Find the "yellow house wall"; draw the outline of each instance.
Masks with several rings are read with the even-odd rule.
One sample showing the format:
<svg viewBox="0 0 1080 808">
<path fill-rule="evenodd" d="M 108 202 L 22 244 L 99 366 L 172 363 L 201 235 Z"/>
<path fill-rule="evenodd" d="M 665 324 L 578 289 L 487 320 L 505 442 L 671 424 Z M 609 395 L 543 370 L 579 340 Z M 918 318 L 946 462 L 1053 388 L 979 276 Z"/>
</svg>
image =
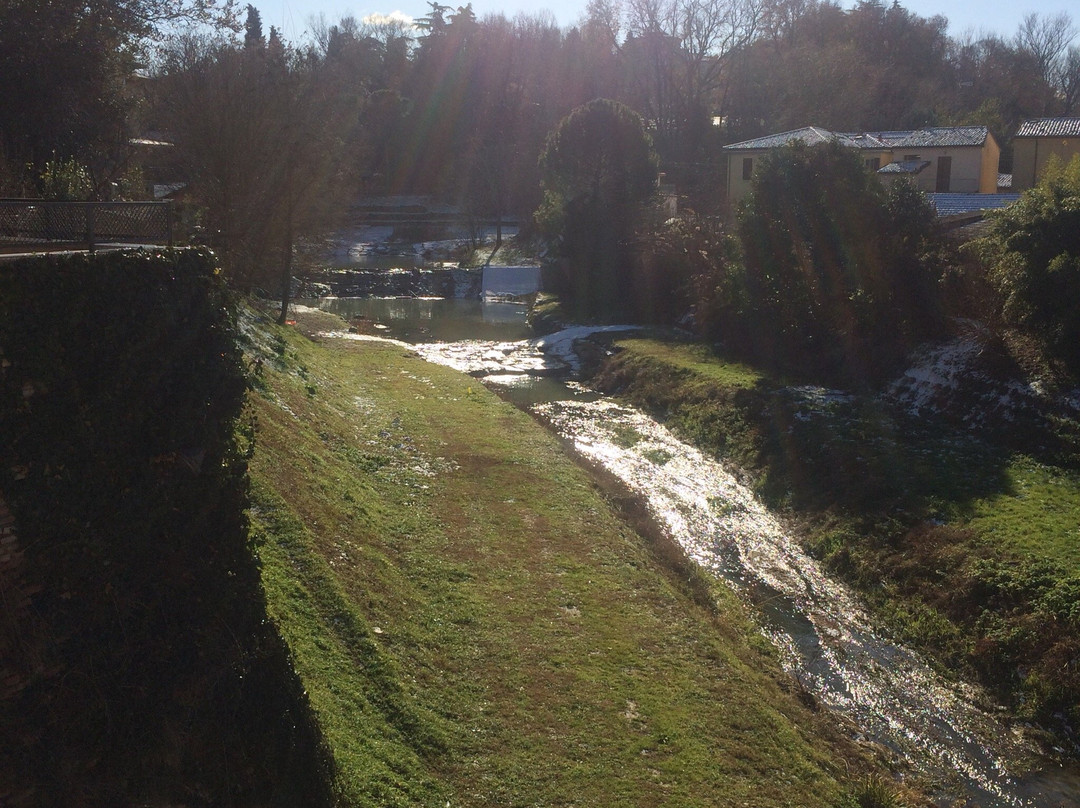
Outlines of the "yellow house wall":
<svg viewBox="0 0 1080 808">
<path fill-rule="evenodd" d="M 952 161 L 949 191 L 955 193 L 996 193 L 1000 152 L 994 137 L 990 136 L 982 147 L 923 148 L 895 149 L 891 151 L 869 151 L 859 152 L 863 160 L 879 156 L 882 167 L 892 161 L 900 161 L 909 155 L 916 155 L 921 160 L 928 160 L 932 163 L 915 177 L 917 187 L 928 193 L 936 192 L 937 167 L 939 157 L 950 156 Z M 742 179 L 743 160 L 748 157 L 753 159 L 755 171 L 761 159 L 767 152 L 763 150 L 730 153 L 728 157 L 727 180 L 728 198 L 733 204 L 746 196 L 750 187 L 750 181 Z"/>
<path fill-rule="evenodd" d="M 981 172 L 979 186 L 979 193 L 997 193 L 1000 164 L 1000 148 L 993 135 L 988 134 L 986 142 L 981 150 Z"/>
<path fill-rule="evenodd" d="M 1032 188 L 1041 177 L 1051 156 L 1055 155 L 1065 162 L 1080 153 L 1080 138 L 1033 138 L 1025 137 L 1014 140 L 1013 175 L 1012 191 L 1022 191 Z"/>
<path fill-rule="evenodd" d="M 996 168 L 991 191 L 984 186 L 984 168 L 983 149 L 972 147 L 954 147 L 948 148 L 897 149 L 893 153 L 893 159 L 897 161 L 905 159 L 908 155 L 916 155 L 918 160 L 931 161 L 929 165 L 915 177 L 917 188 L 928 193 L 936 193 L 938 162 L 940 158 L 948 156 L 952 158 L 951 172 L 948 193 L 973 193 L 984 192 L 991 193 L 996 190 Z"/>
<path fill-rule="evenodd" d="M 740 201 L 748 194 L 752 181 L 742 179 L 743 160 L 750 157 L 753 161 L 753 171 L 757 170 L 761 159 L 767 154 L 769 150 L 757 150 L 753 151 L 733 152 L 728 154 L 727 176 L 727 191 L 729 201 L 733 203 Z M 860 151 L 859 155 L 864 161 L 875 157 L 879 158 L 881 167 L 896 159 L 889 150 L 881 151 Z"/>
<path fill-rule="evenodd" d="M 865 165 L 868 161 L 877 158 L 879 162 L 879 168 L 883 167 L 893 161 L 892 151 L 886 150 L 875 151 L 869 150 L 860 150 L 860 156 Z"/>
<path fill-rule="evenodd" d="M 729 154 L 728 159 L 727 179 L 728 199 L 733 203 L 740 201 L 748 194 L 751 184 L 749 180 L 742 180 L 743 163 L 744 159 L 750 157 L 753 161 L 753 171 L 757 169 L 759 162 L 766 152 L 760 151 L 733 152 Z"/>
</svg>

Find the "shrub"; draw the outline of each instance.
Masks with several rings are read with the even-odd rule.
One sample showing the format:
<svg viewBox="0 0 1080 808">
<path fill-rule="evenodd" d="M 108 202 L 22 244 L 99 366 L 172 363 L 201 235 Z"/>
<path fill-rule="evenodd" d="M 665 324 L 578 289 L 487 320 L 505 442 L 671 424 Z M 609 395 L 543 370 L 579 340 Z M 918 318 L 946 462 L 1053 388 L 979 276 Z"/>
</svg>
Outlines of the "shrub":
<svg viewBox="0 0 1080 808">
<path fill-rule="evenodd" d="M 742 348 L 779 371 L 814 373 L 846 384 L 859 384 L 886 378 L 916 343 L 941 330 L 943 319 L 935 286 L 941 272 L 936 247 L 933 213 L 921 192 L 902 184 L 887 190 L 864 168 L 855 152 L 836 143 L 810 147 L 799 143 L 766 156 L 756 176 L 750 194 L 739 213 L 738 230 L 743 266 L 733 283 L 727 315 L 737 317 L 748 344 Z"/>
<path fill-rule="evenodd" d="M 633 264 L 633 285 L 637 302 L 636 316 L 640 321 L 670 325 L 692 310 L 696 329 L 715 340 L 736 339 L 727 330 L 738 321 L 721 315 L 739 306 L 732 296 L 737 286 L 733 281 L 739 270 L 737 243 L 719 218 L 688 211 L 653 228 L 637 243 L 638 254 Z"/>
<path fill-rule="evenodd" d="M 89 199 L 93 190 L 93 183 L 88 169 L 72 158 L 65 160 L 54 159 L 47 162 L 40 176 L 41 193 L 43 198 L 64 201 L 83 201 Z"/>
<path fill-rule="evenodd" d="M 25 674 L 28 684 L 15 698 L 0 702 L 0 782 L 8 760 L 25 760 L 13 783 L 38 793 L 38 804 L 126 804 L 203 802 L 271 805 L 328 804 L 327 782 L 317 735 L 283 643 L 267 620 L 256 559 L 247 534 L 247 454 L 252 434 L 241 418 L 247 384 L 230 301 L 210 252 L 189 250 L 40 257 L 0 266 L 0 489 L 16 520 L 26 556 L 20 571 L 35 591 L 10 667 Z"/>
<path fill-rule="evenodd" d="M 975 248 L 988 267 L 991 282 L 1001 296 L 1001 313 L 1005 323 L 1033 336 L 1050 356 L 1062 360 L 1071 371 L 1080 373 L 1080 308 L 1076 304 L 1080 297 L 1080 157 L 1075 157 L 1068 165 L 1052 160 L 1039 184 L 1025 193 L 1017 203 L 992 216 L 990 233 L 976 244 Z"/>
<path fill-rule="evenodd" d="M 645 202 L 653 196 L 656 188 L 656 164 L 649 138 L 638 115 L 621 103 L 599 98 L 572 111 L 550 134 L 540 158 L 544 201 L 535 216 L 541 233 L 557 242 L 565 276 L 562 290 L 572 295 L 579 316 L 607 318 L 623 316 L 633 308 L 633 297 L 625 270 L 630 262 L 630 246 Z"/>
</svg>

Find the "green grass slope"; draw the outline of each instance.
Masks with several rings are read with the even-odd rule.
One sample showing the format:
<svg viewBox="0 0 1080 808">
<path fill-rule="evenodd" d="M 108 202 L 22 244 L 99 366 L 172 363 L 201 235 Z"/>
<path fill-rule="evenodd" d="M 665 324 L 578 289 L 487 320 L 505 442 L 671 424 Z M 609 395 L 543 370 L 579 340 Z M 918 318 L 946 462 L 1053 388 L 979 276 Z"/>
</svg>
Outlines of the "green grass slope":
<svg viewBox="0 0 1080 808">
<path fill-rule="evenodd" d="M 843 797 L 845 777 L 859 779 L 872 764 L 823 717 L 803 704 L 739 604 L 718 587 L 702 599 L 702 578 L 689 583 L 679 565 L 662 561 L 668 551 L 646 541 L 621 521 L 588 475 L 565 456 L 554 437 L 471 378 L 424 362 L 400 345 L 333 338 L 310 339 L 301 334 L 341 324 L 302 312 L 298 328 L 276 328 L 265 321 L 249 327 L 251 358 L 261 367 L 249 407 L 257 420 L 252 517 L 270 613 L 287 643 L 335 762 L 337 794 L 341 805 L 830 806 Z"/>
</svg>

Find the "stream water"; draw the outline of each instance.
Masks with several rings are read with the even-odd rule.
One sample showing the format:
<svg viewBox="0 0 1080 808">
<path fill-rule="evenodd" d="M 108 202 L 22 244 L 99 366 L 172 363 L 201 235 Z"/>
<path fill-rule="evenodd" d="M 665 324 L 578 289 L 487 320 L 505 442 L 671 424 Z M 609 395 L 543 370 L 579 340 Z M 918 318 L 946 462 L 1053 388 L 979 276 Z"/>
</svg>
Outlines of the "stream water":
<svg viewBox="0 0 1080 808">
<path fill-rule="evenodd" d="M 348 317 L 361 317 L 381 322 L 387 335 L 412 343 L 424 358 L 474 374 L 554 429 L 582 456 L 612 474 L 647 505 L 653 519 L 700 565 L 728 582 L 759 614 L 762 628 L 780 650 L 785 666 L 817 701 L 845 716 L 866 738 L 891 748 L 911 769 L 934 784 L 938 805 L 1025 806 L 1032 808 L 1074 808 L 1080 805 L 1080 768 L 1052 764 L 975 689 L 942 681 L 917 654 L 877 632 L 855 595 L 829 577 L 788 532 L 725 467 L 675 438 L 660 424 L 640 412 L 593 393 L 563 378 L 572 366 L 572 332 L 531 340 L 523 307 L 464 300 L 337 300 L 321 301 L 320 306 Z"/>
</svg>

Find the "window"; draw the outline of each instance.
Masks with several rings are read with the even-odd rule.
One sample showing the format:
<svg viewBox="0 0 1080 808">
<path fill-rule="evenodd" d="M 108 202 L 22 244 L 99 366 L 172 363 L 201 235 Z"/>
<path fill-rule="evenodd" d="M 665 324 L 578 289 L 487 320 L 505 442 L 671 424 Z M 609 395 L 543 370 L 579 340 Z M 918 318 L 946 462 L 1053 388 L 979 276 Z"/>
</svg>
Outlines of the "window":
<svg viewBox="0 0 1080 808">
<path fill-rule="evenodd" d="M 865 164 L 867 169 L 873 172 L 879 171 L 880 167 L 880 157 L 875 157 L 873 158 L 869 158 L 865 160 Z"/>
<path fill-rule="evenodd" d="M 753 158 L 747 157 L 743 158 L 742 167 L 742 180 L 750 180 L 752 175 L 753 167 Z"/>
<path fill-rule="evenodd" d="M 919 161 L 919 154 L 914 154 L 912 155 L 904 155 L 903 161 L 908 162 Z"/>
</svg>

